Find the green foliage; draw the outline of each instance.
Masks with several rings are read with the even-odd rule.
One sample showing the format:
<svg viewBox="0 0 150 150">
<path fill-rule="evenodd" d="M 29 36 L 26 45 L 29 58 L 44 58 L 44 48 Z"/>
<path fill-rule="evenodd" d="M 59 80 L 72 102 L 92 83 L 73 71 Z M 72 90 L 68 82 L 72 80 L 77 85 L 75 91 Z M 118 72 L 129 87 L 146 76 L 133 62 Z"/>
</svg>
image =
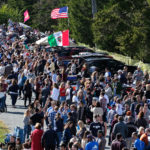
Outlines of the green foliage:
<svg viewBox="0 0 150 150">
<path fill-rule="evenodd" d="M 70 24 L 71 36 L 78 42 L 82 42 L 88 44 L 92 46 L 93 44 L 93 34 L 91 28 L 93 20 L 92 17 L 91 4 L 91 0 L 72 0 L 70 1 L 69 10 Z"/>
<path fill-rule="evenodd" d="M 21 15 L 19 11 L 17 10 L 19 9 L 14 9 L 9 7 L 9 6 L 5 4 L 6 5 L 2 5 L 0 9 L 0 24 L 7 23 L 8 19 L 12 19 L 14 21 L 18 21 L 19 22 L 21 18 Z"/>
<path fill-rule="evenodd" d="M 143 61 L 150 62 L 149 60 L 150 52 L 149 36 L 150 32 L 149 28 L 150 26 L 150 7 L 148 6 L 146 1 L 141 0 L 135 1 L 137 0 L 124 0 L 120 1 L 110 0 L 110 2 L 105 6 L 108 6 L 100 10 L 97 14 L 92 27 L 94 36 L 94 41 L 100 48 L 109 50 L 110 51 L 118 52 L 122 54 L 127 55 L 133 58 L 136 58 Z"/>
<path fill-rule="evenodd" d="M 9 132 L 8 128 L 1 120 L 0 122 L 0 143 L 4 143 L 4 139 L 6 138 L 6 134 L 10 133 Z"/>
<path fill-rule="evenodd" d="M 150 6 L 150 0 L 147 0 L 147 1 Z"/>
<path fill-rule="evenodd" d="M 52 20 L 50 17 L 50 16 L 52 9 L 54 9 L 58 2 L 58 0 L 50 0 L 44 1 L 46 0 L 42 0 L 38 1 L 37 3 L 35 3 L 33 7 L 35 8 L 32 10 L 31 17 L 32 27 L 33 27 L 42 31 L 53 31 L 54 27 L 53 28 L 54 24 L 56 27 L 57 23 L 57 20 Z"/>
</svg>

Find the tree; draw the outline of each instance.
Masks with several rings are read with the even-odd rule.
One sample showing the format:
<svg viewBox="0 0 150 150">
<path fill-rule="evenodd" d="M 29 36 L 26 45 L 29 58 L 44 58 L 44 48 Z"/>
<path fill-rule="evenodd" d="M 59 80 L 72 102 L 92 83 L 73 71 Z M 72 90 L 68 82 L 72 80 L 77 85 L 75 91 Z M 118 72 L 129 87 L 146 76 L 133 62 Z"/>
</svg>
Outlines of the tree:
<svg viewBox="0 0 150 150">
<path fill-rule="evenodd" d="M 56 4 L 60 1 L 56 0 L 50 0 L 44 1 L 46 0 L 42 0 L 38 1 L 38 2 L 34 4 L 34 9 L 32 11 L 32 16 L 31 14 L 32 20 L 32 27 L 38 29 L 42 31 L 53 31 L 54 29 L 54 27 L 52 26 L 57 25 L 57 20 L 52 20 L 50 16 L 52 9 L 53 9 L 58 5 Z"/>
<path fill-rule="evenodd" d="M 7 23 L 8 21 L 8 19 L 12 19 L 14 21 L 19 22 L 21 18 L 20 12 L 16 9 L 14 9 L 7 6 L 9 5 L 4 4 L 6 5 L 2 5 L 2 7 L 0 9 L 0 24 Z"/>
<path fill-rule="evenodd" d="M 110 0 L 110 3 L 106 5 L 108 7 L 105 7 L 97 13 L 97 14 L 92 27 L 94 36 L 94 40 L 100 48 L 121 53 L 125 55 L 131 56 L 133 58 L 137 58 L 141 60 L 147 61 L 149 59 L 146 59 L 150 56 L 149 49 L 149 36 L 150 18 L 148 14 L 150 14 L 150 8 L 147 3 L 147 1 L 139 0 L 140 1 L 132 0 L 121 0 L 123 1 Z"/>
</svg>

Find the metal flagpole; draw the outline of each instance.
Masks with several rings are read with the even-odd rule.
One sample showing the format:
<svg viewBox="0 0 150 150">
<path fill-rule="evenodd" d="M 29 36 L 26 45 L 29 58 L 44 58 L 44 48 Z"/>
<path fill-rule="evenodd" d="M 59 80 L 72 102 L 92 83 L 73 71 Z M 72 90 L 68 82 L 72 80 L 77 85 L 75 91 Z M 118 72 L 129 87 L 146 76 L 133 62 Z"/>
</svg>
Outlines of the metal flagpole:
<svg viewBox="0 0 150 150">
<path fill-rule="evenodd" d="M 69 26 L 69 13 L 68 8 L 67 6 L 68 18 L 68 28 Z"/>
<path fill-rule="evenodd" d="M 93 18 L 94 20 L 95 15 L 97 12 L 97 7 L 96 0 L 91 0 L 92 6 L 92 10 Z M 95 47 L 94 48 L 96 52 L 96 48 L 97 46 L 95 42 Z"/>
<path fill-rule="evenodd" d="M 96 0 L 91 0 L 92 2 L 92 9 L 93 19 L 95 17 L 95 13 L 97 13 L 97 7 Z"/>
</svg>

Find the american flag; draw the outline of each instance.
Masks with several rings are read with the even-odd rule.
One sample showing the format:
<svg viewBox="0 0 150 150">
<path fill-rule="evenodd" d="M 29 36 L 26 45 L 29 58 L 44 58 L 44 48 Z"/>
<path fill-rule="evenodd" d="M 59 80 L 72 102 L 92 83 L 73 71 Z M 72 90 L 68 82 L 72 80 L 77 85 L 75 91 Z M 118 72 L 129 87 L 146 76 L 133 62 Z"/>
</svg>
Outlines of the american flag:
<svg viewBox="0 0 150 150">
<path fill-rule="evenodd" d="M 68 18 L 68 7 L 64 7 L 60 8 L 57 8 L 52 10 L 51 15 L 51 19 L 65 18 Z"/>
</svg>

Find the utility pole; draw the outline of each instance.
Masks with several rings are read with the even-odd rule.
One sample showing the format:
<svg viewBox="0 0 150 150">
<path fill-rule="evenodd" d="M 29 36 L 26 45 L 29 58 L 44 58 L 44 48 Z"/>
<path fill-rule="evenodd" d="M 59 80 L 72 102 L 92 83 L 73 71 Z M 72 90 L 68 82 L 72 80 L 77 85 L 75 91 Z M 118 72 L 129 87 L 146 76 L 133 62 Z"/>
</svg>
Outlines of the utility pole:
<svg viewBox="0 0 150 150">
<path fill-rule="evenodd" d="M 91 0 L 92 4 L 92 9 L 93 19 L 95 17 L 95 13 L 97 13 L 97 7 L 96 0 Z"/>
<path fill-rule="evenodd" d="M 96 0 L 91 0 L 92 5 L 92 9 L 93 19 L 95 18 L 95 14 L 97 13 L 97 7 Z M 96 51 L 97 46 L 95 42 L 95 45 L 94 50 Z"/>
</svg>

